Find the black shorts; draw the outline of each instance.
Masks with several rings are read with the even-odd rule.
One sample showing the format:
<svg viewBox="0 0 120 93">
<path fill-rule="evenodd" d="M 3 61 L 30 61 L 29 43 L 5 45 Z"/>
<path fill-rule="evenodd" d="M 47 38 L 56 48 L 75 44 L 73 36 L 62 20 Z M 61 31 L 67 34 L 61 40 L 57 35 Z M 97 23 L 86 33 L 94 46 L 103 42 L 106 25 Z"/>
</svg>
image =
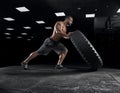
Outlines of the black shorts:
<svg viewBox="0 0 120 93">
<path fill-rule="evenodd" d="M 55 51 L 59 56 L 62 52 L 67 51 L 69 50 L 62 44 L 62 43 L 51 40 L 53 39 L 48 38 L 46 40 L 45 38 L 44 44 L 43 42 L 42 46 L 36 51 L 42 55 L 48 55 L 52 50 Z"/>
</svg>

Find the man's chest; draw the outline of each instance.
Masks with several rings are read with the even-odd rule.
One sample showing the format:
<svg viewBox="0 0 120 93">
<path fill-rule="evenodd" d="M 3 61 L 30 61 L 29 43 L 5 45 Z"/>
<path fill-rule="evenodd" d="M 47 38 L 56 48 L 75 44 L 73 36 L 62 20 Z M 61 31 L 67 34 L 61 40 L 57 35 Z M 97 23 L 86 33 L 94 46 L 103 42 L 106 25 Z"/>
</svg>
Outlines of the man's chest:
<svg viewBox="0 0 120 93">
<path fill-rule="evenodd" d="M 67 30 L 66 26 L 63 25 L 62 27 L 62 31 L 66 32 Z"/>
</svg>

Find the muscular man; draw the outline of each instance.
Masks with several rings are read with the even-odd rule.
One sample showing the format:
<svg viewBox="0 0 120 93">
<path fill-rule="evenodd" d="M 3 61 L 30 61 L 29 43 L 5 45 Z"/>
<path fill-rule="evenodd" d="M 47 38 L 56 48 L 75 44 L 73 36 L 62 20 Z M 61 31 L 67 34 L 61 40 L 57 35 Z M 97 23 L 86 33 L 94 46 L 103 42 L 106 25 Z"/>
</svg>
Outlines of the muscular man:
<svg viewBox="0 0 120 93">
<path fill-rule="evenodd" d="M 68 52 L 68 50 L 60 41 L 61 38 L 69 39 L 69 37 L 71 33 L 72 32 L 67 33 L 66 30 L 67 32 L 67 26 L 70 26 L 72 24 L 73 20 L 74 19 L 70 16 L 67 16 L 64 21 L 60 21 L 56 22 L 55 26 L 54 27 L 53 33 L 49 38 L 45 39 L 45 40 L 41 47 L 37 50 L 31 53 L 21 64 L 22 65 L 24 69 L 28 69 L 28 62 L 33 59 L 39 55 L 46 55 L 52 51 L 53 50 L 59 55 L 59 59 L 56 66 L 54 67 L 57 69 L 61 69 L 63 68 L 62 63 L 66 56 Z"/>
</svg>

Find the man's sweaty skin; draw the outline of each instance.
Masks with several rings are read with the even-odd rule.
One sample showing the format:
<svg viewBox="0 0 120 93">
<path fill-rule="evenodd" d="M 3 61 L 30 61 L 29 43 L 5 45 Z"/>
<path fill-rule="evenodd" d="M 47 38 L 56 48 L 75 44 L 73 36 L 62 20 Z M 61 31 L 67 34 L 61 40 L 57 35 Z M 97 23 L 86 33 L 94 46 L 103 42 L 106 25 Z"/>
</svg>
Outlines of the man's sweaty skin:
<svg viewBox="0 0 120 93">
<path fill-rule="evenodd" d="M 65 23 L 61 21 L 57 22 L 55 23 L 57 24 L 55 24 L 52 36 L 50 38 L 54 40 L 55 41 L 59 41 L 62 37 L 66 39 L 69 39 L 69 35 L 71 34 L 66 34 L 67 29 Z"/>
</svg>

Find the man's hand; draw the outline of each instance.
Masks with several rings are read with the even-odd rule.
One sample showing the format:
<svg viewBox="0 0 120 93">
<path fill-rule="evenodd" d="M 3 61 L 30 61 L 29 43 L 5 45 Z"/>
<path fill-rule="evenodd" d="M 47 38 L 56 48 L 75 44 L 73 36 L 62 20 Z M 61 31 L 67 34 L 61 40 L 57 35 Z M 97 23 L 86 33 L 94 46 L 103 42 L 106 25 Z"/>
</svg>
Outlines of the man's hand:
<svg viewBox="0 0 120 93">
<path fill-rule="evenodd" d="M 62 38 L 66 39 L 70 39 L 70 37 L 65 37 L 65 36 Z"/>
<path fill-rule="evenodd" d="M 66 35 L 68 36 L 64 36 L 65 39 L 70 39 L 70 35 L 74 32 L 70 32 Z"/>
<path fill-rule="evenodd" d="M 74 32 L 70 32 L 66 35 L 68 35 L 69 38 L 70 36 L 70 35 Z"/>
</svg>

